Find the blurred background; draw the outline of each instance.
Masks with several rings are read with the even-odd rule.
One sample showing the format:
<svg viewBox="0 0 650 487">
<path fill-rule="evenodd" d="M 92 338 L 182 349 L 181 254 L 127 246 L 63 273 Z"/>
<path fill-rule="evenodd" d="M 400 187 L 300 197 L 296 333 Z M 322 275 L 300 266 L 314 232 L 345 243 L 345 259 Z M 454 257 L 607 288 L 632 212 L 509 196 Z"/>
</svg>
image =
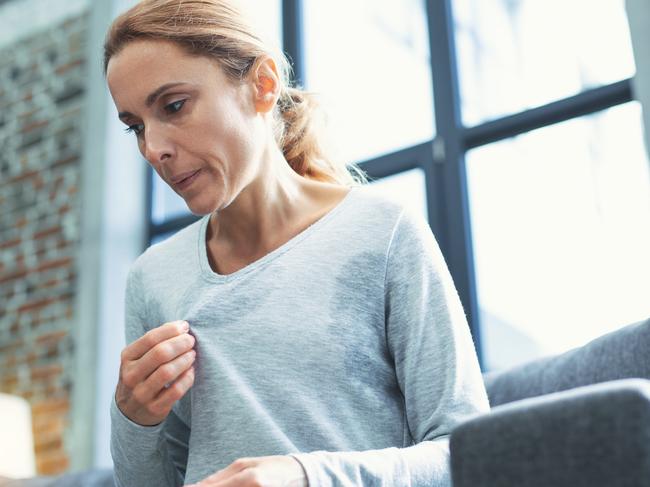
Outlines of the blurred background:
<svg viewBox="0 0 650 487">
<path fill-rule="evenodd" d="M 650 316 L 650 166 L 646 149 L 650 84 L 650 3 L 642 0 L 244 0 L 244 6 L 269 39 L 281 46 L 291 58 L 297 83 L 321 95 L 339 156 L 360 164 L 372 178 L 375 189 L 424 214 L 438 240 L 461 296 L 483 371 L 501 369 L 577 347 L 605 333 Z M 0 472 L 15 475 L 51 474 L 110 465 L 108 412 L 123 346 L 123 307 L 125 280 L 130 264 L 147 248 L 196 220 L 182 200 L 159 180 L 138 153 L 133 136 L 125 134 L 109 96 L 101 70 L 102 43 L 109 21 L 135 2 L 131 0 L 0 0 L 0 419 L 0 439 L 20 435 L 21 409 L 9 400 L 18 396 L 31 415 L 35 458 Z"/>
</svg>

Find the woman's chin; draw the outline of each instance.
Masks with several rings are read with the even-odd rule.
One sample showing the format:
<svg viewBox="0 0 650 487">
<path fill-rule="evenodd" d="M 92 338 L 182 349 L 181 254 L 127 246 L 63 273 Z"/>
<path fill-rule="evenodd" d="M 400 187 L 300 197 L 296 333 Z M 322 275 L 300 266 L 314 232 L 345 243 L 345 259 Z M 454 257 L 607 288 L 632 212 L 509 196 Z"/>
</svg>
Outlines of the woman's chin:
<svg viewBox="0 0 650 487">
<path fill-rule="evenodd" d="M 209 214 L 213 212 L 211 209 L 205 207 L 201 207 L 193 206 L 188 205 L 188 208 L 191 213 L 196 216 L 203 216 Z"/>
<path fill-rule="evenodd" d="M 201 201 L 197 198 L 198 199 L 185 200 L 187 206 L 189 210 L 192 214 L 197 216 L 201 216 L 213 213 L 220 208 L 220 203 L 213 201 Z"/>
</svg>

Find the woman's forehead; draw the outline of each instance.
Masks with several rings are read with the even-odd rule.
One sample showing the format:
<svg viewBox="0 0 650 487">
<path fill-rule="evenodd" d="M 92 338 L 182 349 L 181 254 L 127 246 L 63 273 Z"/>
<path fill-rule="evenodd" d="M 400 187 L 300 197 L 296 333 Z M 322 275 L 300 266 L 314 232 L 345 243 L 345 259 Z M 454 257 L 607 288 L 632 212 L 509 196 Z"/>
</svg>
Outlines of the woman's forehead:
<svg viewBox="0 0 650 487">
<path fill-rule="evenodd" d="M 133 41 L 129 43 L 109 60 L 106 76 L 109 88 L 116 103 L 120 103 L 120 97 L 128 98 L 123 102 L 131 104 L 137 101 L 143 104 L 149 94 L 161 86 L 174 82 L 183 81 L 191 84 L 200 85 L 213 81 L 222 82 L 225 75 L 216 62 L 205 57 L 201 57 L 189 54 L 183 48 L 172 42 L 146 39 Z"/>
<path fill-rule="evenodd" d="M 207 59 L 190 55 L 180 46 L 175 43 L 161 40 L 139 39 L 128 43 L 109 60 L 107 68 L 107 79 L 125 74 L 136 75 L 141 75 L 153 70 L 170 71 L 168 72 L 192 70 L 190 71 L 204 70 L 212 65 Z"/>
</svg>

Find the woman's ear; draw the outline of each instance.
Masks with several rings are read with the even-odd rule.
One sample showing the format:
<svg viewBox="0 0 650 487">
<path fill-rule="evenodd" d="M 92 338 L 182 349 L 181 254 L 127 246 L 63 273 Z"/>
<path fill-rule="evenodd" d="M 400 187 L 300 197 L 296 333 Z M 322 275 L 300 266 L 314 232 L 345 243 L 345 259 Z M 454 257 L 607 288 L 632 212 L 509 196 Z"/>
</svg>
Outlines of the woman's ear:
<svg viewBox="0 0 650 487">
<path fill-rule="evenodd" d="M 275 61 L 270 56 L 263 56 L 256 61 L 251 71 L 252 80 L 254 87 L 255 107 L 257 112 L 264 113 L 270 112 L 274 107 L 280 94 L 280 82 Z"/>
</svg>

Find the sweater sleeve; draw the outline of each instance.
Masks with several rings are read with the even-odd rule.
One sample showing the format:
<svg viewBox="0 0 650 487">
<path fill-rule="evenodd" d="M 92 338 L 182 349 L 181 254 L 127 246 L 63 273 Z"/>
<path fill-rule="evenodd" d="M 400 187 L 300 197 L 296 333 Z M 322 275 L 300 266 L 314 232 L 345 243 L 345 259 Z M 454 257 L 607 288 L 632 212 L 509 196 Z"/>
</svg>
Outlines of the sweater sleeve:
<svg viewBox="0 0 650 487">
<path fill-rule="evenodd" d="M 130 420 L 120 410 L 113 395 L 111 406 L 111 443 L 110 448 L 114 466 L 114 478 L 116 487 L 128 487 L 150 485 L 165 487 L 179 486 L 183 485 L 187 461 L 188 449 L 189 428 L 173 410 L 162 423 L 154 426 L 142 426 Z M 127 280 L 125 302 L 125 329 L 126 343 L 131 343 L 146 332 L 146 310 L 141 277 L 138 268 L 134 267 L 130 270 Z"/>
<path fill-rule="evenodd" d="M 448 438 L 454 427 L 468 418 L 489 411 L 489 405 L 476 353 L 462 305 L 439 247 L 425 219 L 404 209 L 394 229 L 386 261 L 385 290 L 385 323 L 388 346 L 394 362 L 397 379 L 405 401 L 405 409 L 412 445 L 359 452 L 331 452 L 319 451 L 292 455 L 303 465 L 311 487 L 328 487 L 354 485 L 432 487 L 451 486 Z"/>
</svg>

